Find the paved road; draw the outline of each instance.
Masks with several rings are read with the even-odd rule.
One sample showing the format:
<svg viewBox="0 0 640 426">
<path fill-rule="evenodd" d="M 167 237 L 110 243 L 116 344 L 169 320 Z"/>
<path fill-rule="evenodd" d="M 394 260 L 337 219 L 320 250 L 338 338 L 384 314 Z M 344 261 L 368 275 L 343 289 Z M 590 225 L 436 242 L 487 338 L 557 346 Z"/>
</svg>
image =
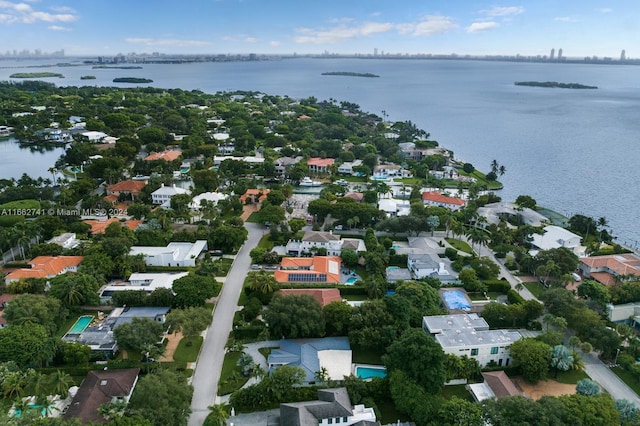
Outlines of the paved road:
<svg viewBox="0 0 640 426">
<path fill-rule="evenodd" d="M 636 393 L 630 388 L 598 358 L 594 352 L 589 354 L 583 354 L 583 359 L 585 363 L 584 371 L 588 374 L 591 379 L 595 381 L 605 390 L 610 394 L 613 399 L 625 399 L 634 403 L 636 407 L 640 407 L 640 399 Z"/>
<path fill-rule="evenodd" d="M 188 421 L 189 426 L 201 426 L 208 413 L 207 407 L 216 403 L 217 389 L 224 358 L 226 341 L 232 328 L 233 318 L 244 280 L 251 264 L 249 252 L 257 246 L 264 233 L 264 228 L 260 225 L 252 223 L 244 223 L 249 233 L 247 241 L 239 251 L 226 279 L 215 308 L 211 325 L 207 330 L 205 338 L 192 380 L 194 391 L 191 407 L 192 413 Z"/>
</svg>

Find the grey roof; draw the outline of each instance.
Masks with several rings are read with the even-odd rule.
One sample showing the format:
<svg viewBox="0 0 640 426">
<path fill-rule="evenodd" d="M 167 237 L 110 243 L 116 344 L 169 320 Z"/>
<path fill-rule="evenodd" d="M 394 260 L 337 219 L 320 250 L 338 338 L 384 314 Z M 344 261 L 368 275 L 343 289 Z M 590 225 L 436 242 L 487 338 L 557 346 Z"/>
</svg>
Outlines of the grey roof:
<svg viewBox="0 0 640 426">
<path fill-rule="evenodd" d="M 387 281 L 392 282 L 403 280 L 412 280 L 411 274 L 409 270 L 405 268 L 400 268 L 392 269 L 386 268 L 386 277 Z"/>
<path fill-rule="evenodd" d="M 429 268 L 434 268 L 438 269 L 440 262 L 435 260 L 430 254 L 416 254 L 410 253 L 412 254 L 408 254 L 408 260 L 414 267 L 418 269 Z"/>
<path fill-rule="evenodd" d="M 317 426 L 323 419 L 341 417 L 347 417 L 352 415 L 351 403 L 346 388 L 336 388 L 332 389 L 318 390 L 318 400 L 288 403 L 284 403 L 280 405 L 280 422 L 281 426 Z"/>
<path fill-rule="evenodd" d="M 489 326 L 485 319 L 479 316 L 475 313 L 470 314 L 438 315 L 423 317 L 423 326 L 432 334 L 441 333 L 448 330 L 461 330 L 468 331 L 477 330 L 475 331 L 489 330 Z"/>
<path fill-rule="evenodd" d="M 268 364 L 283 364 L 301 367 L 305 373 L 307 382 L 315 381 L 315 373 L 320 370 L 320 365 L 318 355 L 318 351 L 329 350 L 350 350 L 349 341 L 347 337 L 327 337 L 329 338 L 285 340 L 281 340 L 279 349 L 273 349 L 268 358 Z"/>
<path fill-rule="evenodd" d="M 447 330 L 439 334 L 435 334 L 435 338 L 443 348 L 468 347 L 493 345 L 508 345 L 522 338 L 522 335 L 516 331 L 508 330 L 487 330 L 483 331 L 467 330 Z"/>
<path fill-rule="evenodd" d="M 337 235 L 333 235 L 332 233 L 319 231 L 307 231 L 304 235 L 302 240 L 312 242 L 320 242 L 339 241 L 341 236 Z"/>
</svg>

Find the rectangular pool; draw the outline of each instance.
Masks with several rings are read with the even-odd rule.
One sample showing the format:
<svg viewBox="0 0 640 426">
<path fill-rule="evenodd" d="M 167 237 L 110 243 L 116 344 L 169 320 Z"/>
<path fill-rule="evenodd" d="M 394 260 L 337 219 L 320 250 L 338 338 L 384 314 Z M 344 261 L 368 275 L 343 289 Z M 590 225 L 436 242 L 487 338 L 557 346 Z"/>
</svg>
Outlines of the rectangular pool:
<svg viewBox="0 0 640 426">
<path fill-rule="evenodd" d="M 387 377 L 386 369 L 382 366 L 363 366 L 359 365 L 355 367 L 355 375 L 359 378 L 364 380 L 368 379 L 377 378 L 383 378 Z"/>
<path fill-rule="evenodd" d="M 68 332 L 67 334 L 78 334 L 82 333 L 91 322 L 93 320 L 93 316 L 88 315 L 90 316 L 81 316 L 74 324 Z"/>
<path fill-rule="evenodd" d="M 466 295 L 462 292 L 458 290 L 449 290 L 442 292 L 442 298 L 444 302 L 448 309 L 453 309 L 470 310 L 471 306 L 468 300 Z"/>
</svg>

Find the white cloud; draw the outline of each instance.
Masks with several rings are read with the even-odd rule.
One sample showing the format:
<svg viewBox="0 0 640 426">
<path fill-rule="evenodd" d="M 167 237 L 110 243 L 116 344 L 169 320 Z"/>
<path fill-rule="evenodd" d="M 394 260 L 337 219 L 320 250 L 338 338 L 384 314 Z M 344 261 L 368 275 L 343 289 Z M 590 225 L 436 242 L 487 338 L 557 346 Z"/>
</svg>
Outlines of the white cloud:
<svg viewBox="0 0 640 426">
<path fill-rule="evenodd" d="M 556 17 L 555 16 L 554 21 L 563 22 L 576 22 L 576 19 L 568 16 L 563 16 L 565 17 Z"/>
<path fill-rule="evenodd" d="M 257 43 L 259 40 L 257 38 L 253 37 L 245 37 L 244 40 L 247 43 Z"/>
<path fill-rule="evenodd" d="M 416 25 L 413 31 L 413 35 L 417 36 L 426 35 L 430 35 L 442 33 L 446 32 L 450 30 L 458 27 L 451 18 L 444 16 L 438 16 L 427 16 L 423 18 L 423 20 Z"/>
<path fill-rule="evenodd" d="M 70 28 L 54 25 L 47 27 L 49 30 L 56 31 L 71 31 L 71 29 Z"/>
<path fill-rule="evenodd" d="M 486 10 L 481 10 L 480 13 L 493 17 L 508 16 L 521 14 L 525 11 L 524 7 L 520 6 L 512 6 L 504 7 L 496 6 Z"/>
<path fill-rule="evenodd" d="M 50 9 L 56 12 L 61 13 L 75 13 L 75 11 L 73 8 L 66 6 L 60 6 L 58 7 L 51 7 Z"/>
<path fill-rule="evenodd" d="M 488 21 L 486 22 L 476 22 L 472 23 L 468 28 L 467 26 L 466 30 L 469 34 L 470 33 L 480 32 L 490 30 L 496 28 L 500 26 L 499 23 L 492 21 Z"/>
<path fill-rule="evenodd" d="M 212 44 L 209 42 L 198 40 L 165 39 L 145 38 L 126 38 L 125 41 L 132 44 L 140 44 L 148 46 L 166 46 L 179 47 L 202 46 L 206 46 Z"/>
<path fill-rule="evenodd" d="M 47 22 L 51 23 L 58 22 L 72 22 L 78 19 L 71 8 L 58 9 L 58 13 L 52 13 L 34 10 L 32 6 L 26 3 L 16 3 L 4 0 L 0 0 L 0 22 L 5 23 L 26 23 Z"/>
<path fill-rule="evenodd" d="M 614 10 L 610 8 L 602 8 L 597 10 L 600 12 L 603 13 L 610 13 Z"/>
<path fill-rule="evenodd" d="M 269 45 L 273 47 L 277 47 L 280 46 L 281 43 L 278 41 L 271 41 L 270 40 Z"/>
</svg>

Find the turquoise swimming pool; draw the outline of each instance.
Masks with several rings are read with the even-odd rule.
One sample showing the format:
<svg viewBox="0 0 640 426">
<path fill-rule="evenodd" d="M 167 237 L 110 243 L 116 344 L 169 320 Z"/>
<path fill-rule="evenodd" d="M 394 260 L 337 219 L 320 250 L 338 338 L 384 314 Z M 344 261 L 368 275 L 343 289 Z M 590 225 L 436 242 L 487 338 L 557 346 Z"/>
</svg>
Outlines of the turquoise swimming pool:
<svg viewBox="0 0 640 426">
<path fill-rule="evenodd" d="M 346 280 L 345 285 L 351 285 L 355 284 L 355 282 L 359 279 L 355 277 L 351 277 Z"/>
<path fill-rule="evenodd" d="M 93 316 L 81 316 L 74 324 L 68 332 L 67 334 L 79 334 L 83 332 L 91 322 L 93 320 Z"/>
<path fill-rule="evenodd" d="M 355 375 L 359 378 L 364 380 L 366 379 L 379 378 L 383 378 L 387 377 L 386 368 L 381 366 L 380 367 L 366 366 L 355 366 Z"/>
</svg>

